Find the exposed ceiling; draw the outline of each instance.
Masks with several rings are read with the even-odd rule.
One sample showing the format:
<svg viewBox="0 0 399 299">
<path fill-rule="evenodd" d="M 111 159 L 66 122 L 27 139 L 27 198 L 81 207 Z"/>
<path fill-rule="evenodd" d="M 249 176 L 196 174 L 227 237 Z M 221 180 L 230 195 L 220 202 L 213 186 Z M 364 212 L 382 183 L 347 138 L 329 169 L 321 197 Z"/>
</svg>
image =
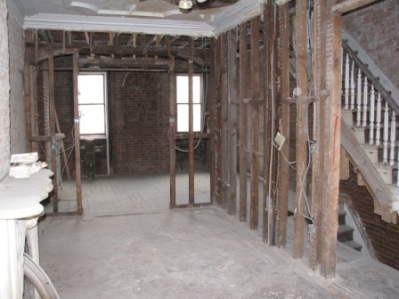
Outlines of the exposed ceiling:
<svg viewBox="0 0 399 299">
<path fill-rule="evenodd" d="M 24 28 L 39 29 L 79 30 L 88 31 L 111 31 L 179 35 L 184 34 L 194 36 L 212 36 L 217 35 L 226 30 L 261 13 L 263 8 L 263 3 L 267 0 L 208 0 L 203 4 L 193 0 L 193 9 L 188 11 L 180 9 L 178 5 L 180 0 L 8 0 L 9 8 L 20 21 Z"/>
</svg>

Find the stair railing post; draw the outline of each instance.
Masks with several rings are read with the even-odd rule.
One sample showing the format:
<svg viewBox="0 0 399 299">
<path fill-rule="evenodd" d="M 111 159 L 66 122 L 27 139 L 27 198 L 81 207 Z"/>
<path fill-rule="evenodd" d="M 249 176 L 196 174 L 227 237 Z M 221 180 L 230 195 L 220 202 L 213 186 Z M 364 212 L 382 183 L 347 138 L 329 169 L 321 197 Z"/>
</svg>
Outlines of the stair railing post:
<svg viewBox="0 0 399 299">
<path fill-rule="evenodd" d="M 384 118 L 383 137 L 383 162 L 384 164 L 388 164 L 388 147 L 389 129 L 389 109 L 388 104 L 386 101 L 385 103 Z"/>
<path fill-rule="evenodd" d="M 382 94 L 378 93 L 377 100 L 377 105 L 376 124 L 376 134 L 375 143 L 376 145 L 380 145 L 381 143 L 381 118 L 382 114 L 381 99 L 381 95 Z"/>
<path fill-rule="evenodd" d="M 351 96 L 350 105 L 350 110 L 354 110 L 355 106 L 355 64 L 353 60 L 352 63 L 350 77 L 350 92 Z"/>
<path fill-rule="evenodd" d="M 369 144 L 372 145 L 374 144 L 374 131 L 375 113 L 375 94 L 374 87 L 372 84 L 371 88 L 370 97 L 370 103 L 369 122 L 370 129 L 369 140 Z"/>
<path fill-rule="evenodd" d="M 349 109 L 349 90 L 350 86 L 349 69 L 349 56 L 350 55 L 346 54 L 345 63 L 345 76 L 344 81 L 345 79 L 344 86 L 344 109 L 347 110 Z"/>
<path fill-rule="evenodd" d="M 358 72 L 357 85 L 357 103 L 356 126 L 359 127 L 361 126 L 361 118 L 362 114 L 361 114 L 362 96 L 361 90 L 362 88 L 362 80 L 361 71 L 359 68 Z"/>
<path fill-rule="evenodd" d="M 362 127 L 366 127 L 367 126 L 367 122 L 368 104 L 368 81 L 366 76 L 364 76 L 363 94 L 363 112 Z"/>
<path fill-rule="evenodd" d="M 395 161 L 394 158 L 395 151 L 396 135 L 396 117 L 395 112 L 396 111 L 392 110 L 391 122 L 390 139 L 390 158 L 389 163 L 392 167 L 393 166 Z"/>
</svg>

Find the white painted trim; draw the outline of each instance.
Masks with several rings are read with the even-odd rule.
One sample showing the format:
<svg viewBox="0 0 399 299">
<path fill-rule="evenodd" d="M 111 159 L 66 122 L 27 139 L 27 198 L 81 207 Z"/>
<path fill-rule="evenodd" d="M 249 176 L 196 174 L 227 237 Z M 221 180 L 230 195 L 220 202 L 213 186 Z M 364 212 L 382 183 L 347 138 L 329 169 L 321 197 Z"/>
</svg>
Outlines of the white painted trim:
<svg viewBox="0 0 399 299">
<path fill-rule="evenodd" d="M 212 24 L 215 29 L 215 36 L 218 36 L 224 32 L 233 28 L 255 17 L 260 15 L 263 11 L 266 0 L 241 0 L 236 4 L 226 8 L 226 9 L 219 13 L 215 15 L 214 21 Z"/>
<path fill-rule="evenodd" d="M 24 23 L 24 17 L 25 13 L 24 13 L 19 5 L 19 1 L 17 4 L 15 1 L 16 0 L 7 0 L 7 6 L 9 14 L 17 21 L 18 25 L 22 28 Z"/>
<path fill-rule="evenodd" d="M 124 17 L 84 16 L 49 14 L 39 14 L 31 16 L 25 16 L 23 29 L 53 29 L 58 30 L 115 32 L 138 33 L 169 35 L 206 36 L 210 37 L 214 36 L 214 28 L 210 25 L 204 22 L 196 21 L 185 21 L 157 19 Z"/>
</svg>

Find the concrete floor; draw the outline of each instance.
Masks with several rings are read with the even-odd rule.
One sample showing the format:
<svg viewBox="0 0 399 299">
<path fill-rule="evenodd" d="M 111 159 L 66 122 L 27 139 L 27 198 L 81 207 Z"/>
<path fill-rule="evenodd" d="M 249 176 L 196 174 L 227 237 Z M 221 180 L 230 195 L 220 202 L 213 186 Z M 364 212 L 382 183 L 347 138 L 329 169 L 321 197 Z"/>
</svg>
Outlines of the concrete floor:
<svg viewBox="0 0 399 299">
<path fill-rule="evenodd" d="M 290 251 L 269 247 L 262 242 L 258 232 L 250 231 L 247 223 L 240 223 L 235 216 L 230 216 L 215 206 L 204 208 L 168 211 L 168 178 L 153 180 L 149 177 L 142 180 L 139 189 L 148 191 L 135 200 L 137 206 L 121 213 L 116 207 L 107 212 L 106 207 L 118 206 L 118 187 L 122 198 L 133 197 L 134 190 L 127 189 L 130 179 L 123 183 L 113 178 L 101 185 L 116 185 L 91 192 L 93 197 L 89 199 L 89 182 L 83 185 L 86 194 L 85 216 L 48 217 L 39 224 L 39 237 L 41 264 L 52 280 L 62 298 L 226 298 L 399 298 L 399 272 L 339 244 L 338 251 L 337 278 L 328 280 L 320 277 L 318 273 L 308 269 L 304 260 L 293 260 Z M 164 208 L 155 203 L 166 201 Z M 96 206 L 96 197 L 102 199 L 97 201 L 101 209 Z M 116 202 L 105 203 L 108 199 Z M 111 191 L 106 196 L 105 189 Z M 163 190 L 158 184 L 167 188 Z M 152 194 L 151 189 L 159 195 Z"/>
</svg>

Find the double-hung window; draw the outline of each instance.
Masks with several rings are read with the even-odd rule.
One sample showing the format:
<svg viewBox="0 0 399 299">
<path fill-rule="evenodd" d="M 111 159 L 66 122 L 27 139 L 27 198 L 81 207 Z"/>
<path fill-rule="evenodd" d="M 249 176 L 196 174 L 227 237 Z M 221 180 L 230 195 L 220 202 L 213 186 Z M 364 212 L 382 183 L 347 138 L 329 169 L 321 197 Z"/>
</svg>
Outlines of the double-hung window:
<svg viewBox="0 0 399 299">
<path fill-rule="evenodd" d="M 106 95 L 105 91 L 106 81 L 106 73 L 80 73 L 78 76 L 78 84 L 79 94 L 78 98 L 80 121 L 80 135 L 106 135 Z"/>
<path fill-rule="evenodd" d="M 176 92 L 177 114 L 177 132 L 189 132 L 189 75 L 176 75 Z M 193 132 L 200 132 L 202 127 L 202 108 L 201 75 L 193 75 Z"/>
</svg>

